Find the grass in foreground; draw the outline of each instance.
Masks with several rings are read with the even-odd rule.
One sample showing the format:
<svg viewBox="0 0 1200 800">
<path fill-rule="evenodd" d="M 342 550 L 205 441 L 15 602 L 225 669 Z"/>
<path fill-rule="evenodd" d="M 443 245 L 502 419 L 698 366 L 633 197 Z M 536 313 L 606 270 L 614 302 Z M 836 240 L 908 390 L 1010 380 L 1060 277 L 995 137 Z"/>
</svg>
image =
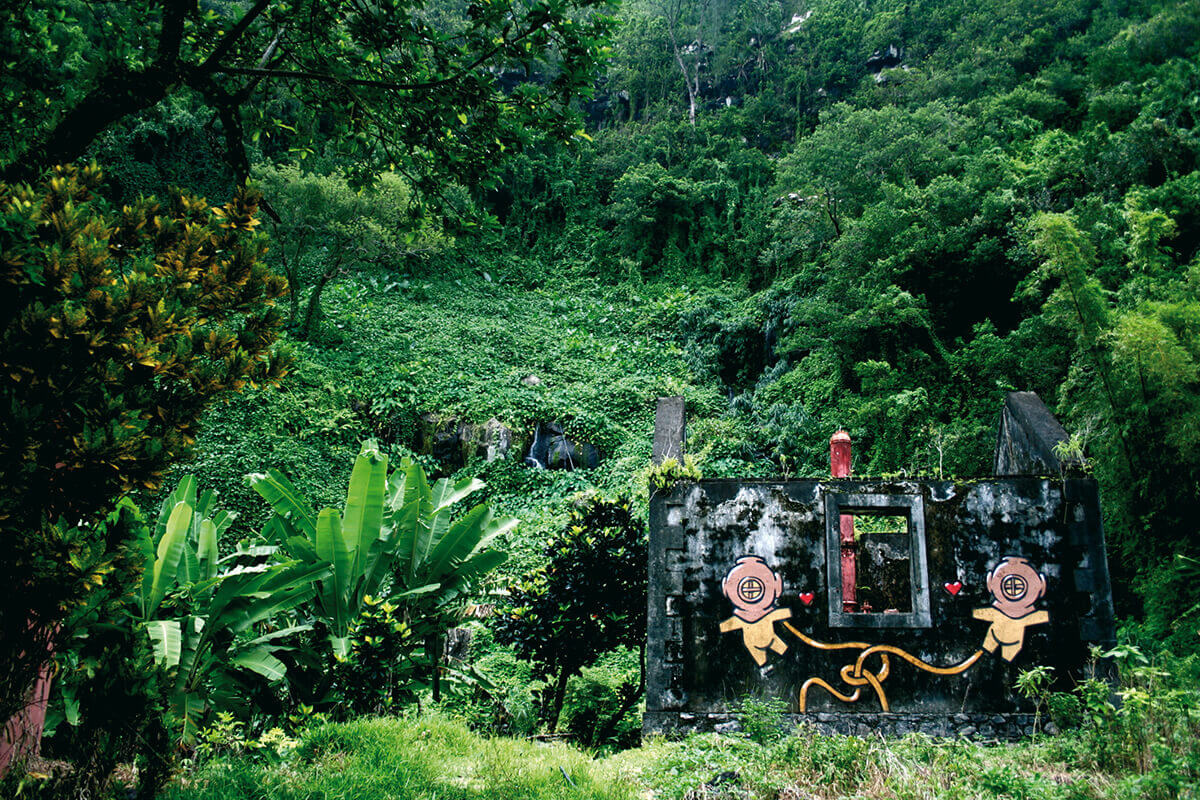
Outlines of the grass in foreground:
<svg viewBox="0 0 1200 800">
<path fill-rule="evenodd" d="M 557 800 L 632 800 L 636 796 L 632 784 L 614 775 L 584 752 L 562 744 L 543 745 L 504 737 L 485 738 L 472 733 L 464 724 L 437 714 L 414 718 L 366 719 L 350 723 L 321 725 L 306 733 L 297 749 L 277 763 L 255 763 L 246 759 L 222 758 L 209 763 L 165 793 L 174 800 L 230 800 L 248 798 L 267 800 L 451 800 L 541 798 Z"/>
<path fill-rule="evenodd" d="M 442 715 L 403 719 L 374 719 L 316 727 L 304 735 L 298 748 L 275 764 L 225 758 L 210 762 L 168 790 L 170 800 L 343 800 L 416 800 L 486 798 L 635 800 L 829 800 L 836 798 L 952 799 L 993 798 L 1068 800 L 1087 798 L 1192 798 L 1200 796 L 1200 781 L 1187 765 L 1167 760 L 1146 771 L 1101 769 L 1090 756 L 1093 745 L 1079 732 L 1015 744 L 987 745 L 961 741 L 936 741 L 917 735 L 891 740 L 821 735 L 805 730 L 759 743 L 738 735 L 696 734 L 678 742 L 653 738 L 641 747 L 599 760 L 573 746 L 478 736 L 460 722 Z"/>
</svg>

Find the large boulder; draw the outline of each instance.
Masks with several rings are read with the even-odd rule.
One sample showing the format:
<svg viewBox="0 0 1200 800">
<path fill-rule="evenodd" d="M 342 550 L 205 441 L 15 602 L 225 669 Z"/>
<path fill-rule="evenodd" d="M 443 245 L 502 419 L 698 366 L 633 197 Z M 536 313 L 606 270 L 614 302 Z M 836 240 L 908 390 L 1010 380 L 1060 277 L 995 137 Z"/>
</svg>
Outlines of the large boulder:
<svg viewBox="0 0 1200 800">
<path fill-rule="evenodd" d="M 429 455 L 442 462 L 455 466 L 462 466 L 464 462 L 460 445 L 460 420 L 427 413 L 422 415 L 418 427 L 418 434 L 415 449 L 420 455 Z"/>
<path fill-rule="evenodd" d="M 455 418 L 426 414 L 421 416 L 416 447 L 417 452 L 424 455 L 430 455 L 452 468 L 462 467 L 472 459 L 482 459 L 488 462 L 509 457 L 512 453 L 523 452 L 523 444 L 512 430 L 494 418 L 480 426 Z"/>
</svg>

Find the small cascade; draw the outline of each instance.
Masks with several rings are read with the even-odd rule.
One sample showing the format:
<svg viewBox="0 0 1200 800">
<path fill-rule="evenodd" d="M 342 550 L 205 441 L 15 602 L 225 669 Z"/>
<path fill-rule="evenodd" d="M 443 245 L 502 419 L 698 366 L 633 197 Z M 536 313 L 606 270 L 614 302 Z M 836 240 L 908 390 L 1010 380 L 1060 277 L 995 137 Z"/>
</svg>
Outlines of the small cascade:
<svg viewBox="0 0 1200 800">
<path fill-rule="evenodd" d="M 540 437 L 542 433 L 542 425 L 538 424 L 535 429 L 535 434 L 533 442 L 530 447 L 529 453 L 523 460 L 523 464 L 538 469 L 545 469 L 546 465 L 537 458 Z"/>
</svg>

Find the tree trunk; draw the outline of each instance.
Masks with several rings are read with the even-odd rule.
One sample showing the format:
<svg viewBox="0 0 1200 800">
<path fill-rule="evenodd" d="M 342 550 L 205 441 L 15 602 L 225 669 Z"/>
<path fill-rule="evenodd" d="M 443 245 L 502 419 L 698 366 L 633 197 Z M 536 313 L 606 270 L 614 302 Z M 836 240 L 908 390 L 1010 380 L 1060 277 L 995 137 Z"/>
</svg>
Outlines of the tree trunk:
<svg viewBox="0 0 1200 800">
<path fill-rule="evenodd" d="M 569 673 L 566 667 L 561 667 L 554 691 L 552 713 L 550 720 L 549 734 L 556 733 L 562 708 L 565 698 L 565 691 L 569 677 Z"/>
<path fill-rule="evenodd" d="M 639 674 L 637 686 L 622 686 L 622 703 L 618 709 L 597 732 L 593 746 L 599 746 L 609 737 L 613 735 L 618 724 L 623 717 L 644 694 L 646 683 L 645 658 L 646 648 L 643 642 L 639 646 Z"/>
<path fill-rule="evenodd" d="M 689 121 L 692 127 L 695 127 L 697 97 L 699 93 L 699 62 L 695 63 L 694 74 L 690 73 L 681 55 L 681 52 L 672 35 L 672 44 L 676 61 L 684 78 L 689 100 Z"/>
<path fill-rule="evenodd" d="M 827 215 L 833 226 L 835 233 L 835 238 L 840 238 L 841 234 L 837 211 L 837 201 L 827 189 L 825 192 L 825 207 Z"/>
<path fill-rule="evenodd" d="M 427 654 L 430 660 L 432 673 L 431 677 L 432 695 L 432 702 L 436 704 L 440 702 L 441 698 L 440 683 L 440 654 L 439 647 L 440 637 L 436 632 L 426 637 L 426 646 Z"/>
<path fill-rule="evenodd" d="M 304 320 L 299 335 L 300 339 L 307 339 L 310 335 L 312 326 L 318 315 L 320 307 L 320 298 L 324 289 L 332 278 L 337 274 L 341 259 L 324 272 L 314 287 L 307 304 Z"/>
<path fill-rule="evenodd" d="M 73 161 L 81 156 L 100 133 L 120 119 L 152 107 L 165 98 L 181 77 L 176 70 L 157 65 L 138 72 L 123 71 L 106 77 L 66 114 L 49 133 L 0 170 L 0 177 L 9 182 L 34 180 L 45 170 L 54 165 Z"/>
</svg>

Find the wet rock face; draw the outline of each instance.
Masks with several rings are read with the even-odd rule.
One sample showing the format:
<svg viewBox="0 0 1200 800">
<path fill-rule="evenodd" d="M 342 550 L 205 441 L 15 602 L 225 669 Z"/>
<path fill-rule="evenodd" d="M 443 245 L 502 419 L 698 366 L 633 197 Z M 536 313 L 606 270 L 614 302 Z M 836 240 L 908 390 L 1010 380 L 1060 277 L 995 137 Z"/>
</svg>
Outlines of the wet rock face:
<svg viewBox="0 0 1200 800">
<path fill-rule="evenodd" d="M 460 439 L 460 421 L 456 419 L 442 419 L 430 413 L 421 416 L 418 435 L 419 440 L 415 449 L 422 455 L 431 455 L 438 460 L 452 465 L 461 466 Z"/>
<path fill-rule="evenodd" d="M 602 458 L 600 451 L 592 443 L 572 440 L 566 436 L 562 425 L 557 423 L 540 423 L 531 435 L 514 430 L 494 418 L 480 426 L 452 417 L 425 414 L 421 417 L 415 450 L 422 455 L 430 455 L 450 468 L 460 468 L 474 458 L 489 462 L 507 458 L 520 458 L 526 466 L 539 469 L 592 469 L 599 465 Z"/>
<path fill-rule="evenodd" d="M 540 469 L 591 469 L 597 467 L 601 459 L 600 451 L 592 443 L 582 442 L 574 442 L 565 435 L 562 425 L 556 423 L 538 424 L 534 437 L 524 461 L 527 466 Z"/>
<path fill-rule="evenodd" d="M 482 425 L 477 425 L 454 418 L 443 418 L 433 414 L 426 414 L 421 417 L 415 449 L 422 455 L 430 455 L 452 468 L 462 467 L 470 460 L 476 458 L 490 462 L 499 459 L 507 458 L 523 450 L 523 443 L 517 433 L 494 418 Z"/>
<path fill-rule="evenodd" d="M 480 445 L 483 450 L 483 458 L 489 462 L 499 459 L 508 457 L 513 445 L 514 437 L 512 431 L 494 418 L 484 425 Z"/>
<path fill-rule="evenodd" d="M 899 65 L 903 58 L 903 50 L 895 45 L 891 43 L 886 49 L 876 51 L 866 60 L 866 65 L 869 72 L 874 73 L 878 73 L 883 69 L 895 67 Z"/>
</svg>

